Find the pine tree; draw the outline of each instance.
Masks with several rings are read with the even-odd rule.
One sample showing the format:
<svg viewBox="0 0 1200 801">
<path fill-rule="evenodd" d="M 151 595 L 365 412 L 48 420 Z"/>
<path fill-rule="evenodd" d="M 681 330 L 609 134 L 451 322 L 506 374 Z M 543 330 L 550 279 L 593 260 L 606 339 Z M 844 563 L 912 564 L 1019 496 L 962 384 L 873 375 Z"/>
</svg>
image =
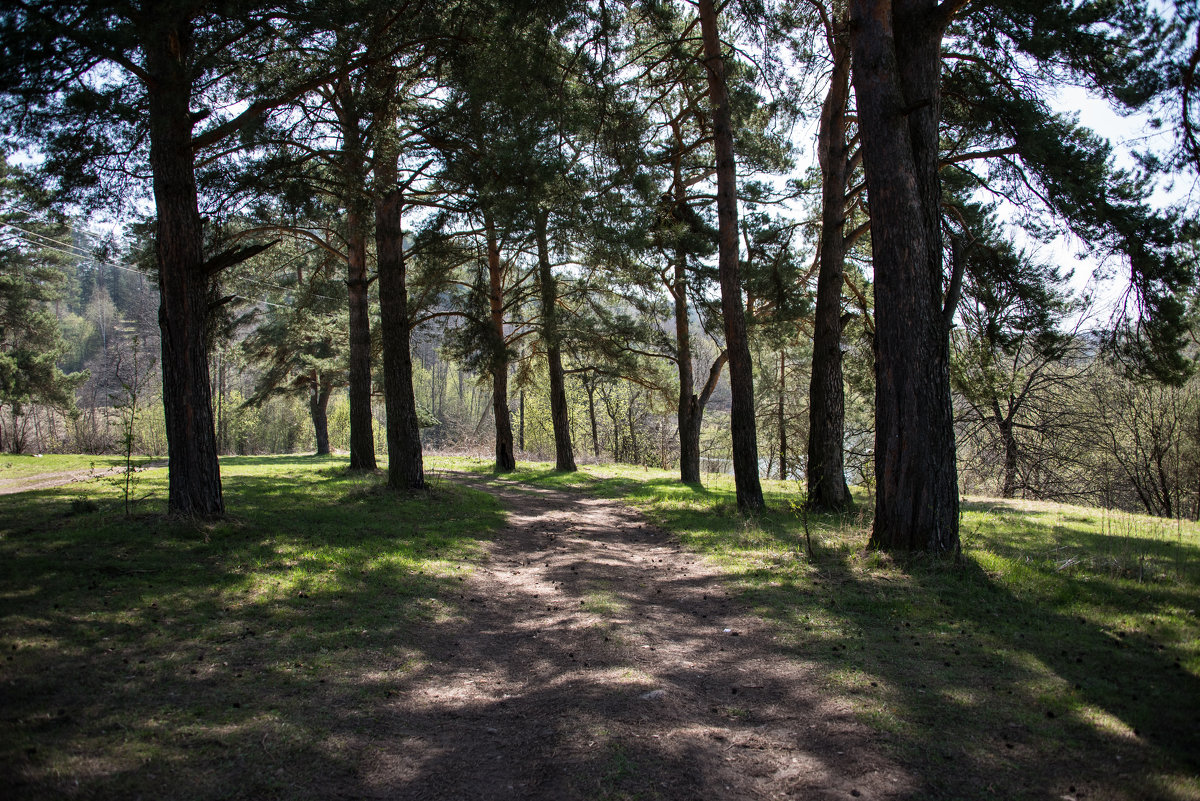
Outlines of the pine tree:
<svg viewBox="0 0 1200 801">
<path fill-rule="evenodd" d="M 263 368 L 245 405 L 260 407 L 270 396 L 299 394 L 305 398 L 312 423 L 318 456 L 330 454 L 327 409 L 333 390 L 347 385 L 347 357 L 344 335 L 344 283 L 331 279 L 329 258 L 319 258 L 313 249 L 305 253 L 302 245 L 279 248 L 276 255 L 289 258 L 294 276 L 282 284 L 286 291 L 273 294 L 271 304 L 255 314 L 258 319 L 253 331 L 241 344 L 243 351 Z"/>
<path fill-rule="evenodd" d="M 966 264 L 960 261 L 944 271 L 940 171 L 943 165 L 987 164 L 981 186 L 1018 186 L 1089 241 L 1128 260 L 1141 314 L 1136 324 L 1119 327 L 1121 351 L 1163 376 L 1177 375 L 1186 368 L 1177 353 L 1183 337 L 1181 290 L 1190 281 L 1190 266 L 1180 252 L 1178 224 L 1149 210 L 1145 182 L 1111 169 L 1106 143 L 1050 110 L 1036 89 L 1071 76 L 1120 103 L 1135 104 L 1147 98 L 1143 64 L 1131 42 L 1140 40 L 1153 16 L 1142 4 L 1008 2 L 970 5 L 960 0 L 908 0 L 892 3 L 857 0 L 850 5 L 853 75 L 870 205 L 876 300 L 876 518 L 871 543 L 877 547 L 950 553 L 958 551 L 958 501 L 949 370 L 948 337 Z M 950 119 L 958 131 L 947 135 L 942 124 Z"/>
<path fill-rule="evenodd" d="M 714 0 L 699 0 L 699 17 L 703 35 L 705 63 L 713 112 L 713 135 L 716 154 L 717 206 L 719 238 L 719 268 L 726 347 L 728 354 L 733 406 L 731 418 L 736 495 L 739 511 L 754 513 L 765 508 L 759 477 L 757 438 L 753 388 L 753 374 L 742 302 L 739 273 L 736 169 L 729 97 Z"/>
<path fill-rule="evenodd" d="M 86 372 L 64 374 L 58 365 L 67 348 L 50 304 L 62 298 L 68 278 L 58 264 L 63 258 L 55 244 L 70 236 L 65 224 L 48 224 L 33 210 L 40 202 L 40 191 L 29 175 L 10 165 L 0 153 L 0 448 L 19 454 L 24 448 L 20 420 L 27 406 L 37 404 L 68 410 L 74 409 L 74 389 L 88 377 Z M 4 436 L 3 414 L 9 417 L 7 437 Z"/>
<path fill-rule="evenodd" d="M 1060 412 L 1069 373 L 1058 368 L 1083 348 L 1083 339 L 1061 329 L 1069 316 L 1083 311 L 1083 304 L 1069 295 L 1065 277 L 1058 269 L 1042 263 L 1001 235 L 993 208 L 966 200 L 959 203 L 956 225 L 946 227 L 953 261 L 964 263 L 959 323 L 951 335 L 951 386 L 970 411 L 958 414 L 959 427 L 968 422 L 990 434 L 983 439 L 998 453 L 1002 471 L 1000 495 L 1012 499 L 1020 489 L 1038 490 L 1020 475 L 1030 475 L 1035 449 L 1034 440 L 1055 437 L 1054 425 L 1068 426 L 1074 416 Z"/>
<path fill-rule="evenodd" d="M 497 470 L 515 469 L 508 382 L 513 338 L 526 336 L 530 327 L 519 333 L 508 330 L 508 322 L 534 282 L 540 290 L 543 302 L 540 326 L 549 366 L 557 461 L 560 469 L 575 469 L 565 398 L 557 322 L 556 284 L 550 261 L 551 220 L 562 213 L 552 207 L 567 200 L 560 190 L 571 159 L 563 154 L 572 148 L 563 141 L 575 133 L 566 118 L 579 118 L 576 94 L 580 82 L 557 67 L 566 51 L 554 41 L 566 9 L 554 2 L 493 10 L 491 17 L 467 23 L 458 34 L 462 46 L 444 59 L 448 101 L 428 125 L 430 142 L 440 153 L 444 169 L 438 177 L 439 190 L 452 196 L 450 216 L 474 222 L 481 246 L 480 277 L 487 277 L 462 298 L 467 302 L 466 327 L 457 338 L 458 349 L 491 375 Z M 526 270 L 520 254 L 527 249 L 534 251 L 534 266 Z M 487 299 L 486 318 L 472 302 Z"/>
<path fill-rule="evenodd" d="M 148 165 L 157 218 L 155 242 L 161 302 L 163 395 L 169 447 L 169 512 L 210 518 L 224 513 L 216 447 L 206 346 L 209 282 L 217 272 L 262 250 L 262 246 L 241 246 L 206 255 L 197 176 L 198 157 L 309 86 L 309 75 L 286 76 L 257 92 L 238 93 L 231 78 L 240 64 L 269 62 L 272 51 L 289 47 L 282 16 L 271 13 L 281 4 L 230 2 L 214 13 L 192 2 L 100 3 L 64 0 L 18 0 L 0 19 L 0 37 L 6 57 L 0 71 L 0 91 L 6 128 L 41 146 L 47 171 L 58 178 L 62 189 L 79 197 L 105 190 L 120 195 L 120 187 L 102 182 L 105 175 L 130 176 Z M 216 109 L 238 109 L 232 117 Z"/>
<path fill-rule="evenodd" d="M 818 269 L 811 378 L 809 389 L 809 432 L 806 468 L 807 501 L 814 510 L 842 512 L 854 505 L 844 475 L 845 402 L 842 360 L 842 330 L 845 323 L 841 306 L 846 252 L 857 234 L 846 229 L 854 194 L 847 191 L 858 151 L 850 146 L 850 47 L 844 3 L 814 3 L 821 20 L 820 34 L 824 40 L 830 61 L 829 85 L 819 117 L 817 152 L 821 173 L 821 222 L 818 252 Z"/>
</svg>

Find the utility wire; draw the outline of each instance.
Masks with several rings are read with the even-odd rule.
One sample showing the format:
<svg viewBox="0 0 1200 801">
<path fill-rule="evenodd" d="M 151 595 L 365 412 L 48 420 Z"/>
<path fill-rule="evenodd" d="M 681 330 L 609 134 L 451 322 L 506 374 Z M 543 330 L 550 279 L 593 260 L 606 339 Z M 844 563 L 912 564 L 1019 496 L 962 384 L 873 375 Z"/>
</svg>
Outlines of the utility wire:
<svg viewBox="0 0 1200 801">
<path fill-rule="evenodd" d="M 78 246 L 26 229 L 5 220 L 0 220 L 1 225 L 19 232 L 8 236 L 33 247 L 49 250 L 90 261 L 96 264 L 127 272 L 135 273 L 143 277 L 147 277 L 144 271 L 134 267 L 97 259 L 91 254 L 81 250 Z M 285 291 L 293 291 L 293 288 L 249 277 L 237 277 L 234 281 L 255 283 L 260 285 Z M 236 294 L 232 297 L 251 303 L 258 303 L 277 308 L 294 308 L 294 306 L 276 303 L 260 298 L 251 298 Z M 313 297 L 337 302 L 338 298 L 322 295 L 313 295 Z M 45 242 L 39 242 L 28 237 L 36 237 Z M 85 234 L 94 238 L 92 234 L 85 232 Z"/>
<path fill-rule="evenodd" d="M 69 254 L 92 261 L 99 264 L 125 270 L 135 269 L 138 273 L 143 271 L 97 259 L 90 253 L 71 243 L 64 242 L 34 231 L 23 228 L 5 220 L 0 220 L 0 225 L 5 225 L 27 234 L 35 236 L 65 248 L 70 248 L 77 252 Z M 293 291 L 295 287 L 289 287 L 244 275 L 237 280 L 247 281 L 283 291 Z M 98 242 L 101 238 L 86 229 L 77 229 L 76 232 Z M 23 209 L 17 209 L 23 213 L 47 225 L 54 224 L 36 216 L 33 212 Z M 312 297 L 338 302 L 340 298 L 317 294 Z"/>
</svg>

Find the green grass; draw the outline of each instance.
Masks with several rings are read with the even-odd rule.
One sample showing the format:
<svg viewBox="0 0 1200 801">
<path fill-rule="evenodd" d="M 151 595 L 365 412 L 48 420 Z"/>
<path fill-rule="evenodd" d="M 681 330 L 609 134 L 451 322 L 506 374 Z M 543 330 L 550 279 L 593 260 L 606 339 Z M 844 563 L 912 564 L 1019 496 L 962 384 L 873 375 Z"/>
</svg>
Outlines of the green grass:
<svg viewBox="0 0 1200 801">
<path fill-rule="evenodd" d="M 42 456 L 28 455 L 0 454 L 0 481 L 31 476 L 45 473 L 94 469 L 99 470 L 124 466 L 124 457 L 117 455 L 67 455 L 51 454 Z M 145 461 L 144 457 L 134 457 L 138 463 Z"/>
<path fill-rule="evenodd" d="M 441 469 L 473 470 L 494 481 L 584 491 L 627 499 L 693 549 L 718 562 L 748 607 L 776 624 L 780 643 L 798 658 L 817 665 L 821 692 L 843 699 L 923 785 L 915 797 L 948 799 L 1025 798 L 1200 799 L 1200 535 L 1195 526 L 1070 507 L 1025 508 L 1008 502 L 968 502 L 962 519 L 963 560 L 896 559 L 864 550 L 870 511 L 810 519 L 816 556 L 806 558 L 794 486 L 765 481 L 769 512 L 749 522 L 736 513 L 731 480 L 709 476 L 703 486 L 680 486 L 673 473 L 622 466 L 593 467 L 568 476 L 536 464 L 499 477 L 481 460 L 429 459 L 433 493 L 404 497 L 383 490 L 381 476 L 350 477 L 343 459 L 283 456 L 222 459 L 228 520 L 201 526 L 163 518 L 166 471 L 140 474 L 135 518 L 125 520 L 119 490 L 110 480 L 0 497 L 0 776 L 22 797 L 132 797 L 158 785 L 186 798 L 292 798 L 353 781 L 362 734 L 385 725 L 386 698 L 431 659 L 412 631 L 462 616 L 457 586 L 504 515 L 488 494 L 456 487 L 438 477 Z M 614 752 L 609 783 L 595 790 L 619 798 L 626 764 Z M 613 607 L 620 588 L 595 586 L 585 601 L 597 610 Z"/>
<path fill-rule="evenodd" d="M 717 560 L 747 605 L 778 625 L 779 638 L 794 655 L 820 665 L 824 692 L 848 698 L 859 718 L 877 730 L 886 746 L 924 782 L 921 798 L 1082 798 L 1200 799 L 1200 532 L 1197 525 L 1074 507 L 981 501 L 965 503 L 961 526 L 964 548 L 962 560 L 901 559 L 865 550 L 870 508 L 841 516 L 811 516 L 815 558 L 805 556 L 803 526 L 793 506 L 798 488 L 779 482 L 763 482 L 770 511 L 751 521 L 737 515 L 731 478 L 708 475 L 702 487 L 681 486 L 674 473 L 623 466 L 588 467 L 578 474 L 558 474 L 545 465 L 519 465 L 519 471 L 493 480 L 588 490 L 628 500 L 694 550 Z M 463 462 L 459 467 L 489 473 L 491 464 Z"/>
<path fill-rule="evenodd" d="M 172 786 L 177 798 L 295 798 L 299 786 L 345 775 L 356 756 L 346 751 L 400 681 L 428 660 L 409 633 L 414 626 L 432 626 L 460 615 L 458 581 L 482 553 L 482 542 L 504 522 L 499 504 L 486 493 L 449 486 L 406 497 L 382 490 L 382 476 L 350 477 L 344 459 L 286 456 L 221 460 L 229 519 L 203 526 L 164 518 L 166 471 L 140 476 L 138 515 L 126 521 L 118 489 L 104 480 L 0 498 L 0 775 L 23 796 L 55 798 L 75 793 L 81 785 L 89 796 L 130 797 L 156 786 Z M 81 513 L 72 501 L 85 494 L 98 510 Z M 229 768 L 251 763 L 255 770 Z"/>
</svg>

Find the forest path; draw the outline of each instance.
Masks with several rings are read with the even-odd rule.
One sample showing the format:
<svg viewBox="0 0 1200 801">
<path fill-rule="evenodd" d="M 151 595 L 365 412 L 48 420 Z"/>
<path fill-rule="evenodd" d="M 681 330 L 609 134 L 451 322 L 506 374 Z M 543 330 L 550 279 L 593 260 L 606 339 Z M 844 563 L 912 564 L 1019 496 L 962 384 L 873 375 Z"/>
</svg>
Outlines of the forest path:
<svg viewBox="0 0 1200 801">
<path fill-rule="evenodd" d="M 387 732 L 376 727 L 359 771 L 363 794 L 405 799 L 872 799 L 912 797 L 915 781 L 882 753 L 878 738 L 854 719 L 848 703 L 822 696 L 810 679 L 815 667 L 782 655 L 768 624 L 744 612 L 722 587 L 720 571 L 618 502 L 580 494 L 454 474 L 451 479 L 498 495 L 509 512 L 507 527 L 496 535 L 486 559 L 462 585 L 467 618 L 413 632 L 431 659 L 389 703 Z"/>
</svg>

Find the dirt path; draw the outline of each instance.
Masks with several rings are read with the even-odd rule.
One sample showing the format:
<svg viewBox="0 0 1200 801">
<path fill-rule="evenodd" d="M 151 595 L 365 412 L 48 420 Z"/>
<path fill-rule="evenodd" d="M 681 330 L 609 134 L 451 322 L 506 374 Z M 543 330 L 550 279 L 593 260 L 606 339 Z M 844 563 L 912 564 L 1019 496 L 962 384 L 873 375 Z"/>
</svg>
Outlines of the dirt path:
<svg viewBox="0 0 1200 801">
<path fill-rule="evenodd" d="M 0 479 L 0 495 L 51 488 L 76 482 L 123 473 L 123 466 L 104 469 L 91 468 L 72 471 L 59 471 L 43 473 L 8 479 Z M 166 461 L 158 461 L 138 466 L 137 471 L 166 467 Z"/>
<path fill-rule="evenodd" d="M 473 613 L 462 623 L 416 633 L 436 660 L 417 674 L 389 708 L 392 732 L 370 744 L 357 795 L 412 799 L 875 799 L 912 796 L 914 780 L 885 758 L 872 734 L 853 719 L 847 704 L 820 696 L 809 680 L 814 667 L 784 657 L 774 645 L 770 627 L 740 610 L 721 587 L 717 571 L 619 503 L 551 490 L 489 485 L 461 476 L 454 478 L 499 494 L 510 511 L 509 526 L 497 536 L 486 563 L 464 582 L 463 595 Z"/>
</svg>

